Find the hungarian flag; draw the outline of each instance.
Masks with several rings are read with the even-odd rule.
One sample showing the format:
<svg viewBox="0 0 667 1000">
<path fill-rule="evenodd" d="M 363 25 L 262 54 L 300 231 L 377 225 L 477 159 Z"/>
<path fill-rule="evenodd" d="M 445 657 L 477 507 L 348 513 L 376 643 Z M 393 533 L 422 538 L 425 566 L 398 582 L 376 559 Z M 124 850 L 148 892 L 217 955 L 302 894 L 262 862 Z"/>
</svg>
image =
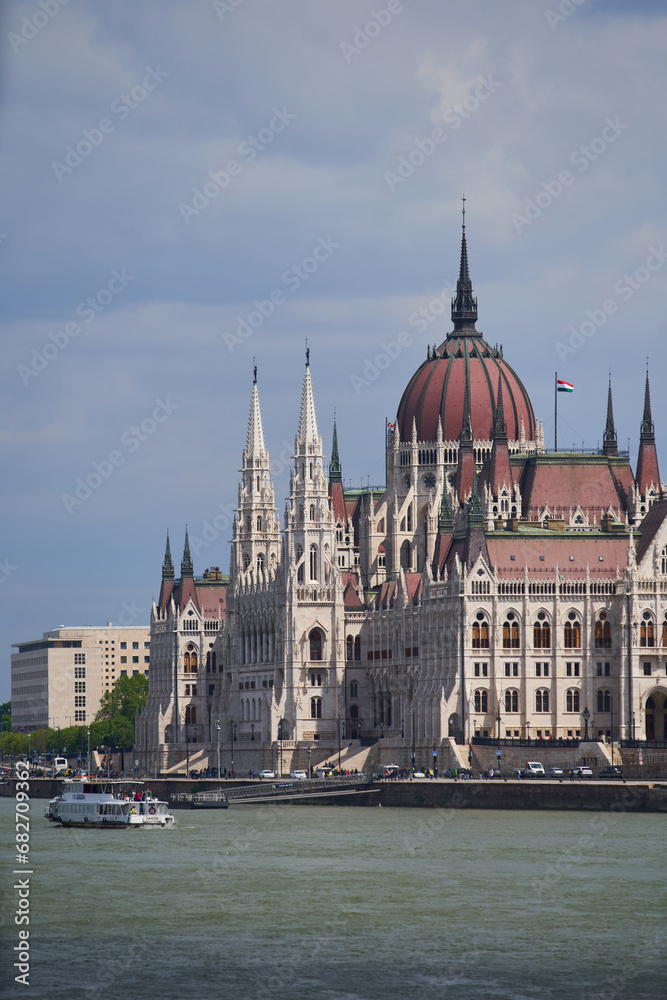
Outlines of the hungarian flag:
<svg viewBox="0 0 667 1000">
<path fill-rule="evenodd" d="M 557 378 L 557 391 L 562 392 L 573 392 L 573 384 L 563 380 Z"/>
</svg>

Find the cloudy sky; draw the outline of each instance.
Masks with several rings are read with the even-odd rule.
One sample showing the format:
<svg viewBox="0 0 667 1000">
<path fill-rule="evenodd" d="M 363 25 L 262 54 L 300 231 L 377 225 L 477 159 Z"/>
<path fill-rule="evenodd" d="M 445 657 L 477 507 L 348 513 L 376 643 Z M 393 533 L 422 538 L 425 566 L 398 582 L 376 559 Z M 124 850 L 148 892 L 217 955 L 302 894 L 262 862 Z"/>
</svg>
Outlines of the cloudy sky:
<svg viewBox="0 0 667 1000">
<path fill-rule="evenodd" d="M 667 463 L 667 401 L 661 389 L 665 367 L 667 13 L 659 0 L 473 0 L 461 4 L 438 0 L 179 0 L 45 0 L 6 2 L 0 29 L 2 332 L 2 547 L 0 551 L 3 656 L 0 700 L 9 697 L 9 648 L 60 624 L 147 623 L 151 599 L 158 589 L 166 528 L 179 561 L 185 523 L 189 523 L 197 573 L 212 565 L 228 568 L 231 523 L 255 356 L 266 432 L 282 512 L 308 338 L 320 428 L 328 448 L 335 409 L 345 483 L 384 482 L 384 419 L 395 415 L 403 388 L 433 342 L 441 343 L 449 327 L 445 302 L 458 268 L 461 196 L 465 191 L 470 262 L 482 330 L 519 373 L 553 444 L 553 371 L 576 385 L 559 409 L 559 444 L 596 447 L 603 432 L 608 371 L 612 372 L 619 443 L 636 455 L 647 356 L 653 380 L 653 411 L 662 463 Z"/>
</svg>

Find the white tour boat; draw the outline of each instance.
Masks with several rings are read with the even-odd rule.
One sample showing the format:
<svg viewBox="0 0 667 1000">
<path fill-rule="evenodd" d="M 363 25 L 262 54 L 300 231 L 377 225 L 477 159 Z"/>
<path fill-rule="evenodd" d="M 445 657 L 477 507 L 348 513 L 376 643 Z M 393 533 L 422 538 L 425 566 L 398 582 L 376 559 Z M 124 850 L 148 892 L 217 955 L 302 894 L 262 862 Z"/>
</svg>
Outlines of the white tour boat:
<svg viewBox="0 0 667 1000">
<path fill-rule="evenodd" d="M 46 818 L 63 826 L 87 828 L 115 828 L 165 826 L 173 825 L 175 821 L 168 808 L 168 804 L 154 797 L 149 788 L 142 792 L 137 789 L 142 783 L 131 781 L 82 778 L 64 781 L 62 793 L 50 801 L 45 813 Z"/>
</svg>

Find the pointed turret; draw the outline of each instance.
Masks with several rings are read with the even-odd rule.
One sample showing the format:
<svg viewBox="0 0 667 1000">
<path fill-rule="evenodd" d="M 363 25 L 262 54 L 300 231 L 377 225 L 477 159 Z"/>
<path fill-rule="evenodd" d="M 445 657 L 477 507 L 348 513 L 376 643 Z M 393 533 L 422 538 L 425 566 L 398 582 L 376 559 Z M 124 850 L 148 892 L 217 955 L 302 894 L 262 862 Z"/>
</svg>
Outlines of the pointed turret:
<svg viewBox="0 0 667 1000">
<path fill-rule="evenodd" d="M 505 485 L 511 490 L 513 484 L 508 447 L 508 439 L 503 406 L 502 379 L 499 371 L 498 380 L 497 401 L 493 432 L 493 441 L 489 474 L 489 483 L 493 496 L 497 499 L 501 488 Z"/>
<path fill-rule="evenodd" d="M 443 489 L 439 514 L 438 519 L 438 531 L 443 533 L 452 532 L 453 528 L 453 520 L 450 500 L 446 482 L 443 485 Z"/>
<path fill-rule="evenodd" d="M 310 372 L 309 357 L 310 352 L 307 348 L 306 355 L 306 367 L 303 385 L 299 428 L 297 436 L 297 444 L 303 448 L 312 447 L 319 444 L 320 440 L 317 426 L 315 409 Z M 306 454 L 306 450 L 300 450 L 300 454 Z"/>
<path fill-rule="evenodd" d="M 165 554 L 162 569 L 162 581 L 173 581 L 175 577 L 174 568 L 170 550 L 170 546 L 169 533 L 167 533 Z"/>
<path fill-rule="evenodd" d="M 472 293 L 472 285 L 469 274 L 465 225 L 465 196 L 463 202 L 462 240 L 461 245 L 460 273 L 457 283 L 457 296 L 452 300 L 451 315 L 454 326 L 454 332 L 463 329 L 469 330 L 470 334 L 479 336 L 474 328 L 478 316 L 477 309 L 477 302 Z"/>
<path fill-rule="evenodd" d="M 255 365 L 251 400 L 246 447 L 244 457 L 244 465 L 250 464 L 249 459 L 256 458 L 261 459 L 266 449 L 264 439 L 259 397 L 257 386 L 257 368 Z"/>
<path fill-rule="evenodd" d="M 611 456 L 617 456 L 618 452 L 617 437 L 614 424 L 611 377 L 610 374 L 608 389 L 607 414 L 606 425 L 603 440 L 603 454 Z"/>
<path fill-rule="evenodd" d="M 655 442 L 654 425 L 652 419 L 650 397 L 649 375 L 647 369 L 645 389 L 644 412 L 641 427 L 639 451 L 637 465 L 636 482 L 642 496 L 645 497 L 652 484 L 657 491 L 660 498 L 660 480 Z"/>
<path fill-rule="evenodd" d="M 466 369 L 466 378 L 464 392 L 464 403 L 461 435 L 459 440 L 458 463 L 455 485 L 459 499 L 462 503 L 472 487 L 475 468 L 473 442 L 468 374 Z"/>
<path fill-rule="evenodd" d="M 181 578 L 188 577 L 193 577 L 194 575 L 193 565 L 190 552 L 188 533 L 187 526 L 186 527 L 185 538 L 183 555 L 181 565 Z"/>
<path fill-rule="evenodd" d="M 468 515 L 469 526 L 481 527 L 483 524 L 483 515 L 481 499 L 479 493 L 479 486 L 476 468 L 474 469 L 472 492 Z"/>
<path fill-rule="evenodd" d="M 337 435 L 336 420 L 334 416 L 333 432 L 332 455 L 329 467 L 329 480 L 330 484 L 334 483 L 338 483 L 342 484 L 342 471 L 339 457 Z"/>
</svg>

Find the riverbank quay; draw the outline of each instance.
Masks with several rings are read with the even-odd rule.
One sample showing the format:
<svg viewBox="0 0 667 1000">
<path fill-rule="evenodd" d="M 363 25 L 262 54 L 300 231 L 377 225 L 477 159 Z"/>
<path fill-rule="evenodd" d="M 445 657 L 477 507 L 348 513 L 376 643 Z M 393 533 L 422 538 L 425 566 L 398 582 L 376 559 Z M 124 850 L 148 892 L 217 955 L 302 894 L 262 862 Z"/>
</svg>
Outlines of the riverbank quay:
<svg viewBox="0 0 667 1000">
<path fill-rule="evenodd" d="M 586 780 L 581 782 L 541 780 L 493 780 L 416 779 L 412 780 L 377 780 L 344 797 L 319 791 L 311 800 L 313 804 L 400 808 L 437 808 L 518 810 L 597 811 L 601 810 L 646 813 L 667 813 L 667 782 L 624 781 L 620 782 Z M 153 779 L 146 782 L 159 799 L 170 801 L 174 796 L 199 790 L 221 788 L 225 791 L 250 785 L 247 779 L 192 781 L 181 779 Z M 49 799 L 59 793 L 61 782 L 56 779 L 36 779 L 31 782 L 31 798 Z M 308 803 L 305 783 L 299 787 L 299 798 L 280 797 L 275 804 Z M 0 795 L 11 798 L 15 793 L 16 779 L 0 783 Z M 246 804 L 232 801 L 233 806 Z"/>
</svg>

